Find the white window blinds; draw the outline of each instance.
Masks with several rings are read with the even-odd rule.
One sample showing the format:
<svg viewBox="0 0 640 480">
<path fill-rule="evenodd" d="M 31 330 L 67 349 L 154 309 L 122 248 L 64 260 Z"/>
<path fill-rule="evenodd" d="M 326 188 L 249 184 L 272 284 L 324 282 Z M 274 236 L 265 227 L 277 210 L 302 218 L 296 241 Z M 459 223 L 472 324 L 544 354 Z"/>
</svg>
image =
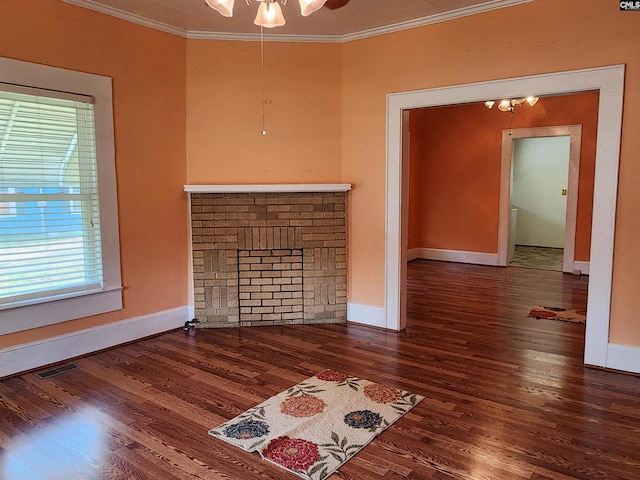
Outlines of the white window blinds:
<svg viewBox="0 0 640 480">
<path fill-rule="evenodd" d="M 90 97 L 0 84 L 0 309 L 99 291 L 103 288 L 103 275 L 93 106 Z"/>
</svg>

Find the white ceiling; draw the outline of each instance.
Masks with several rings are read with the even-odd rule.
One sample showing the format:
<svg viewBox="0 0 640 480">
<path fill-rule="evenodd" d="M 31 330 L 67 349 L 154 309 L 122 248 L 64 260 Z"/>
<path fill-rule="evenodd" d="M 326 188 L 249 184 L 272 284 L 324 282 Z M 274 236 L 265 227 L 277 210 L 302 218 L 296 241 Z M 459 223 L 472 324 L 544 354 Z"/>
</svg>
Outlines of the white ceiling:
<svg viewBox="0 0 640 480">
<path fill-rule="evenodd" d="M 287 37 L 301 36 L 311 40 L 343 41 L 403 29 L 527 2 L 532 0 L 352 0 L 344 7 L 333 10 L 323 8 L 308 17 L 301 17 L 298 0 L 288 0 L 282 11 L 287 21 L 286 26 L 265 30 L 265 34 Z M 190 38 L 236 38 L 240 36 L 252 37 L 259 34 L 259 28 L 252 23 L 257 10 L 257 1 L 247 6 L 245 0 L 235 0 L 234 16 L 228 19 L 207 6 L 203 0 L 64 0 L 64 1 L 161 30 Z"/>
</svg>

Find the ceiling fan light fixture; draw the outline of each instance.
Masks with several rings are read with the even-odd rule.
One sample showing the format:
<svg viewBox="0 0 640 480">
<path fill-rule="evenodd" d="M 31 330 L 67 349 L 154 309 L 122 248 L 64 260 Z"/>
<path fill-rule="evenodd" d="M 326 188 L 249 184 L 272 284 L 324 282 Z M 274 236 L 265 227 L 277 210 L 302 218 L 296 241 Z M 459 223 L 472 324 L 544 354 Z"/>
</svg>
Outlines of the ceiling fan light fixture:
<svg viewBox="0 0 640 480">
<path fill-rule="evenodd" d="M 539 101 L 539 97 L 533 96 L 527 96 L 529 97 L 521 98 L 503 99 L 498 101 L 492 100 L 485 101 L 484 104 L 487 108 L 491 109 L 494 104 L 498 103 L 497 107 L 500 111 L 504 112 L 508 112 L 515 113 L 515 107 L 522 106 L 525 102 L 532 107 Z"/>
<path fill-rule="evenodd" d="M 217 11 L 222 15 L 226 17 L 232 17 L 233 15 L 234 0 L 205 0 L 205 3 L 210 7 Z"/>
<path fill-rule="evenodd" d="M 277 1 L 267 0 L 260 3 L 257 14 L 254 21 L 254 24 L 266 28 L 272 28 L 285 25 L 286 22 L 280 5 Z"/>
<path fill-rule="evenodd" d="M 501 100 L 498 105 L 498 109 L 501 111 L 505 112 L 514 110 L 512 104 L 510 100 Z"/>
<path fill-rule="evenodd" d="M 325 4 L 327 0 L 299 0 L 300 7 L 302 16 L 308 16 L 321 8 Z"/>
<path fill-rule="evenodd" d="M 258 10 L 253 24 L 267 28 L 271 28 L 285 25 L 286 23 L 280 3 L 285 6 L 288 0 L 256 0 L 259 4 Z M 234 0 L 205 0 L 206 5 L 215 10 L 225 17 L 233 17 Z M 328 0 L 298 0 L 302 16 L 308 16 L 315 12 L 324 6 Z M 248 6 L 252 3 L 251 0 L 245 0 Z M 348 0 L 343 0 L 343 4 L 347 4 Z"/>
</svg>

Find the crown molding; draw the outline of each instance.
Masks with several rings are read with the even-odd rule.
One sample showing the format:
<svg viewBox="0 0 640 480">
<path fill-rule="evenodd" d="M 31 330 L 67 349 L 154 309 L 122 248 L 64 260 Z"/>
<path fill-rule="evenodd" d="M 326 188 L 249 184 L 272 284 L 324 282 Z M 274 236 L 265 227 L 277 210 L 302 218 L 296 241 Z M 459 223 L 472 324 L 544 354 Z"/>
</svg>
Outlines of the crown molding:
<svg viewBox="0 0 640 480">
<path fill-rule="evenodd" d="M 442 13 L 393 24 L 374 28 L 340 36 L 342 44 L 353 41 L 425 26 L 474 15 L 521 4 L 532 2 L 536 0 L 492 0 L 482 4 L 458 9 Z"/>
<path fill-rule="evenodd" d="M 536 0 L 490 0 L 482 4 L 458 9 L 452 11 L 393 24 L 342 35 L 290 35 L 268 34 L 264 35 L 264 41 L 273 42 L 285 42 L 344 43 L 443 22 L 535 1 Z M 146 27 L 190 39 L 237 41 L 260 41 L 260 34 L 194 31 L 189 31 L 97 3 L 93 0 L 61 0 L 67 3 L 86 8 Z"/>
<path fill-rule="evenodd" d="M 92 0 L 62 0 L 63 2 L 85 8 L 108 15 L 146 27 L 179 36 L 187 38 L 188 31 L 183 29 L 152 20 L 144 17 L 100 4 Z"/>
<path fill-rule="evenodd" d="M 344 43 L 343 35 L 310 35 L 264 34 L 263 38 L 265 42 L 309 43 Z M 189 31 L 186 35 L 187 39 L 213 40 L 257 42 L 261 41 L 261 36 L 258 32 L 254 34 L 244 33 L 211 32 L 193 31 Z"/>
</svg>

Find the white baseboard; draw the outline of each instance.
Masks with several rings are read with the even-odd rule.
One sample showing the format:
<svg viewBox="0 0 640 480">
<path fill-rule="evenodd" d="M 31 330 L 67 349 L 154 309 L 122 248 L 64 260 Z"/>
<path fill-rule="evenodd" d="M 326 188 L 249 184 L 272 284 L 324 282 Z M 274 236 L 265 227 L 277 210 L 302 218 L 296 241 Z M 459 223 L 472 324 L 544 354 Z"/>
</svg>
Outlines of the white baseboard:
<svg viewBox="0 0 640 480">
<path fill-rule="evenodd" d="M 43 340 L 0 349 L 0 378 L 52 364 L 160 333 L 180 327 L 189 319 L 187 306 L 185 306 L 116 322 L 101 326 L 50 338 Z"/>
<path fill-rule="evenodd" d="M 418 248 L 414 248 L 412 249 L 408 249 L 407 252 L 407 261 L 411 261 L 416 259 L 421 258 L 421 250 L 423 249 Z"/>
<path fill-rule="evenodd" d="M 634 373 L 640 373 L 640 347 L 628 346 L 608 343 L 607 353 L 606 368 Z"/>
<path fill-rule="evenodd" d="M 574 261 L 574 270 L 580 270 L 582 276 L 583 275 L 589 275 L 590 262 L 582 261 Z"/>
<path fill-rule="evenodd" d="M 386 328 L 386 315 L 384 307 L 371 306 L 367 305 L 352 303 L 347 303 L 347 321 L 355 323 L 382 328 Z"/>
<path fill-rule="evenodd" d="M 495 266 L 499 265 L 497 253 L 490 253 L 466 251 L 450 250 L 427 248 L 416 248 L 407 251 L 407 260 L 412 260 L 418 258 L 424 259 L 464 263 Z"/>
</svg>

